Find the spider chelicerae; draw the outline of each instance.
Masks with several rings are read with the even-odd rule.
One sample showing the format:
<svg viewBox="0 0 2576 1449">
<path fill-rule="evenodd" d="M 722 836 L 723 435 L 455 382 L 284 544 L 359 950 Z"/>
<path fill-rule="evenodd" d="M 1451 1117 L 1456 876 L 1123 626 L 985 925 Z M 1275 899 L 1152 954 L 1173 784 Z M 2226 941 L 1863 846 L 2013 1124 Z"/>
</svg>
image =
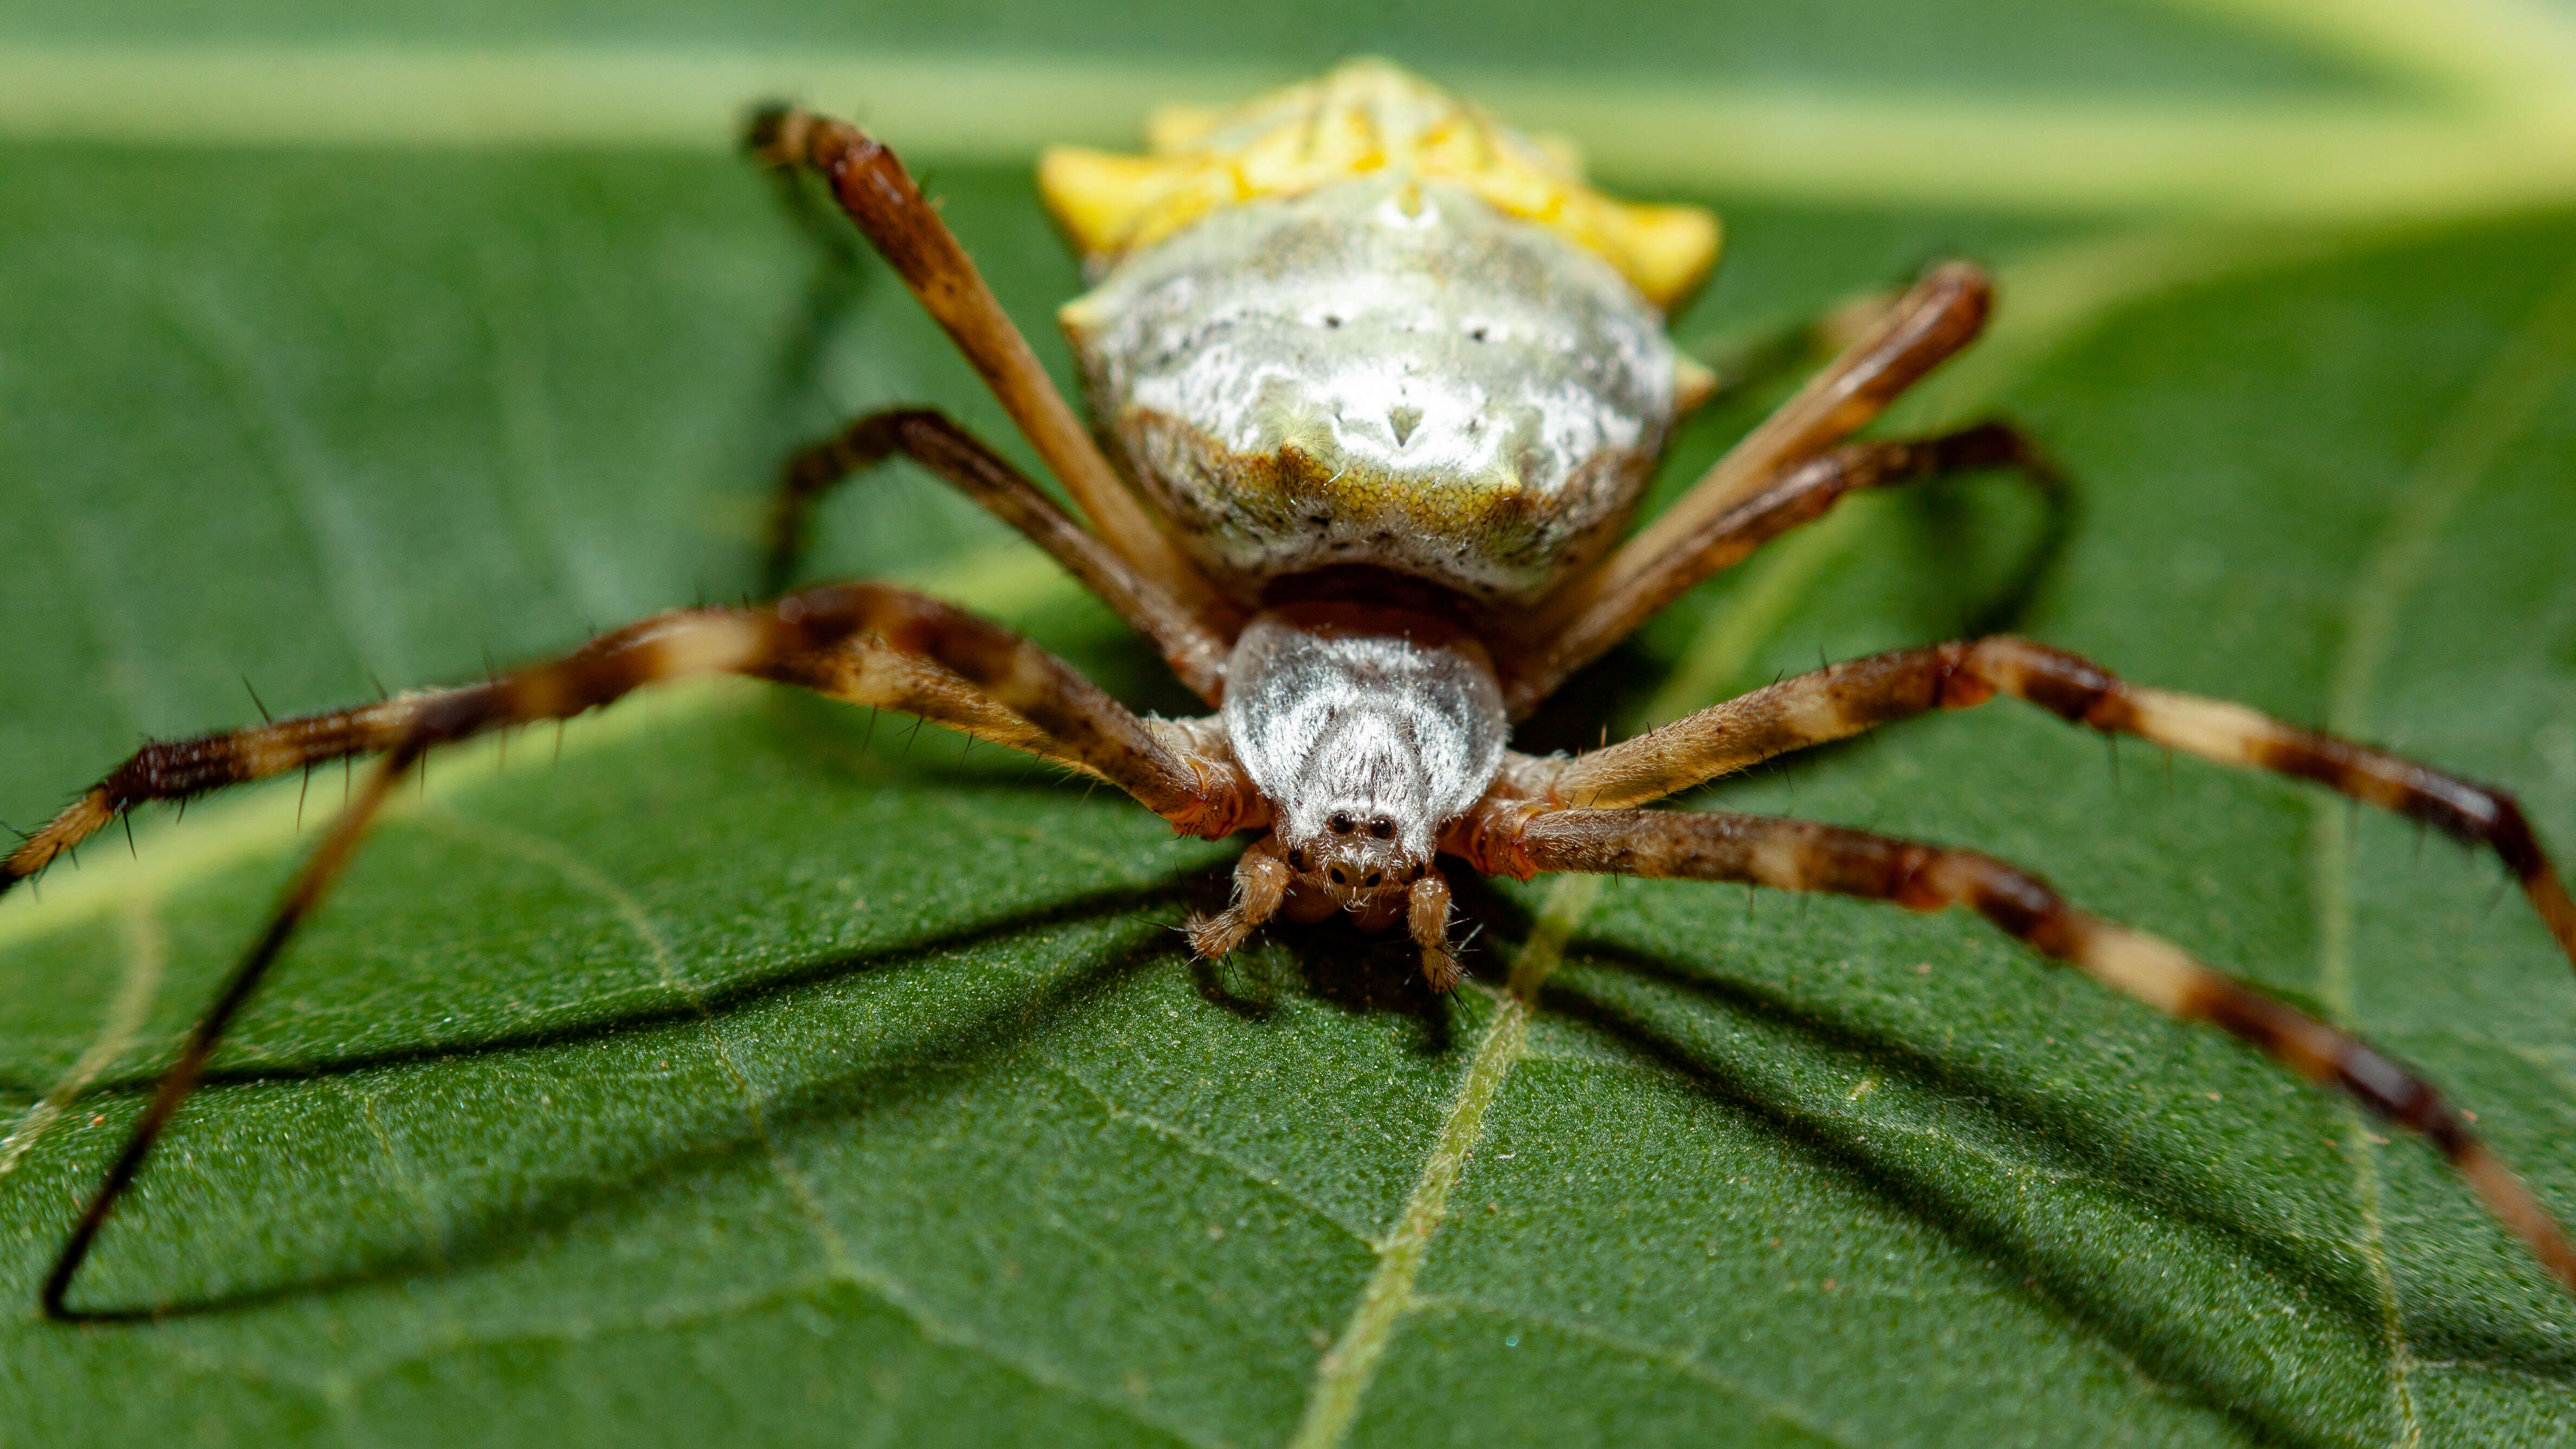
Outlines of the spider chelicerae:
<svg viewBox="0 0 2576 1449">
<path fill-rule="evenodd" d="M 771 580 L 784 586 L 815 499 L 854 473 L 899 454 L 952 484 L 1025 535 L 1140 632 L 1215 713 L 1184 721 L 1139 717 L 1057 659 L 1001 627 L 913 591 L 871 582 L 805 588 L 758 606 L 677 610 L 602 635 L 564 657 L 469 685 L 143 748 L 0 861 L 4 891 L 134 808 L 363 754 L 379 757 L 185 1043 L 67 1240 L 41 1292 L 54 1318 L 111 1317 L 66 1301 L 95 1236 L 265 973 L 337 877 L 395 784 L 433 749 L 486 732 L 581 714 L 651 683 L 735 672 L 937 722 L 1111 783 L 1188 835 L 1249 835 L 1228 907 L 1187 926 L 1197 952 L 1220 958 L 1274 917 L 1406 931 L 1435 990 L 1458 983 L 1446 867 L 1519 877 L 1568 871 L 1684 878 L 1974 910 L 2041 953 L 2181 1018 L 2209 1022 L 2433 1143 L 2558 1279 L 2576 1290 L 2576 1255 L 2549 1215 L 2428 1084 L 2347 1033 L 2219 974 L 2168 943 L 2079 912 L 2031 874 L 1988 856 L 1788 818 L 1640 808 L 1711 779 L 1918 714 L 2014 695 L 2091 729 L 2305 779 L 2495 851 L 2574 960 L 2576 909 L 2510 797 L 2435 769 L 2225 703 L 2129 684 L 2080 657 L 2012 636 L 1943 643 L 1817 669 L 1576 758 L 1512 752 L 1511 726 L 1675 597 L 1856 491 L 1996 466 L 2056 485 L 2036 448 L 2002 423 L 1912 441 L 1851 441 L 1890 401 L 1978 335 L 1992 290 L 1974 266 L 1936 267 L 1646 528 L 1620 535 L 1672 425 L 1714 382 L 1663 337 L 1662 316 L 1714 263 L 1717 225 L 1697 209 L 1624 205 L 1589 188 L 1569 161 L 1391 66 L 1363 61 L 1232 111 L 1165 114 L 1143 158 L 1059 148 L 1041 162 L 1041 188 L 1098 283 L 1063 311 L 1101 433 L 1086 430 L 893 153 L 855 127 L 787 107 L 758 115 L 748 145 L 793 188 L 815 175 L 971 361 L 1082 513 L 1078 519 L 941 413 L 911 409 L 869 414 L 789 461 L 772 518 Z"/>
</svg>

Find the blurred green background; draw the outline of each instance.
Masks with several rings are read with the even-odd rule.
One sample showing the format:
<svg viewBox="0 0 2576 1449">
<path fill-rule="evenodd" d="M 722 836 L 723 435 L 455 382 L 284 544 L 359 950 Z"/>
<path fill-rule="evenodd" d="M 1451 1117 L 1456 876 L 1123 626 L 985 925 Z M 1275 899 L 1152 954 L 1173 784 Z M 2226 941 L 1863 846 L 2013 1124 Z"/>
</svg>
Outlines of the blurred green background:
<svg viewBox="0 0 2576 1449">
<path fill-rule="evenodd" d="M 1972 921 L 1660 883 L 1462 888 L 1477 985 L 1430 1000 L 1398 945 L 1289 929 L 1216 968 L 1191 964 L 1171 927 L 1222 898 L 1229 851 L 953 737 L 749 688 L 688 687 L 436 765 L 298 945 L 111 1228 L 81 1292 L 177 1310 L 154 1325 L 69 1332 L 37 1319 L 34 1285 L 150 1080 L 341 787 L 335 772 L 144 820 L 0 910 L 0 1443 L 2477 1444 L 2576 1441 L 2576 1312 L 2433 1159 L 2232 1047 L 2043 968 Z M 865 406 L 936 401 L 1033 466 L 971 376 L 882 269 L 818 258 L 726 148 L 743 105 L 786 93 L 868 120 L 899 145 L 1060 377 L 1050 310 L 1080 286 L 1026 176 L 1045 140 L 1125 144 L 1152 101 L 1227 99 L 1357 53 L 1386 54 L 1585 149 L 1610 184 L 1722 210 L 1730 254 L 1673 331 L 1711 359 L 1957 253 L 2000 270 L 1998 328 L 1883 430 L 2010 413 L 2079 481 L 2062 549 L 2019 489 L 1987 477 L 1861 500 L 1678 605 L 1533 726 L 1533 746 L 1588 744 L 1800 667 L 2003 622 L 2128 672 L 2389 742 L 2516 790 L 2553 844 L 2576 833 L 2576 9 L 2546 0 L 1990 0 L 1762 5 L 711 6 L 10 5 L 0 35 L 0 813 L 26 828 L 148 736 L 327 706 L 561 650 L 601 625 L 751 587 L 760 494 L 781 452 Z M 2369 1034 L 2447 1085 L 2548 1201 L 2576 1217 L 2576 982 L 2490 864 L 2290 785 L 2103 744 L 2010 704 L 1921 722 L 1693 797 L 1978 845 Z M 895 574 L 1012 620 L 1143 708 L 1188 707 L 1154 659 L 1032 552 L 918 475 L 893 468 L 830 503 L 811 574 Z M 1439 1213 L 1420 1191 L 1509 967 L 1547 919 L 1566 957 Z M 1777 397 L 1785 381 L 1695 418 L 1657 485 L 1669 497 Z"/>
</svg>

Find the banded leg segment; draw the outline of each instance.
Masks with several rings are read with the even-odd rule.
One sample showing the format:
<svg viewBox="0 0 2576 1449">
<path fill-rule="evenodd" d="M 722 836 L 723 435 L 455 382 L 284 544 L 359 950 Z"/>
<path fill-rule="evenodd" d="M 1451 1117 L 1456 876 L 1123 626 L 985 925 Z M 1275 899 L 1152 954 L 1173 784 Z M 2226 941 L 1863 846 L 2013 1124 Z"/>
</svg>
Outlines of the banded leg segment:
<svg viewBox="0 0 2576 1449">
<path fill-rule="evenodd" d="M 764 109 L 751 123 L 746 145 L 764 166 L 808 168 L 823 178 L 844 211 L 959 348 L 1111 548 L 1189 607 L 1212 619 L 1226 617 L 1231 606 L 1165 536 L 1149 509 L 1113 468 L 1040 364 L 965 252 L 891 150 L 857 127 L 790 107 Z"/>
<path fill-rule="evenodd" d="M 2059 491 L 2061 480 L 2024 435 L 2006 423 L 1989 423 L 1928 439 L 1850 444 L 1804 462 L 1759 494 L 1714 517 L 1682 537 L 1655 564 L 1597 592 L 1583 613 L 1505 660 L 1505 705 L 1517 719 L 1546 700 L 1571 674 L 1597 658 L 1692 587 L 1739 562 L 1776 537 L 1822 516 L 1849 492 L 1921 481 L 1942 474 L 2001 467 L 2016 469 L 2047 493 Z"/>
<path fill-rule="evenodd" d="M 801 552 L 814 502 L 850 476 L 900 453 L 945 480 L 1040 547 L 1140 633 L 1153 641 L 1186 685 L 1213 704 L 1220 698 L 1228 642 L 1166 589 L 1064 513 L 1026 477 L 957 424 L 932 409 L 898 409 L 869 414 L 794 456 L 783 470 L 772 513 L 767 576 L 773 593 L 784 587 Z"/>
<path fill-rule="evenodd" d="M 1256 808 L 1233 767 L 1174 752 L 1154 730 L 1066 665 L 1000 626 L 906 589 L 853 583 L 805 591 L 762 609 L 676 611 L 603 635 L 557 661 L 488 684 L 406 695 L 379 703 L 143 747 L 0 861 L 0 891 L 7 891 L 142 802 L 179 800 L 351 756 L 389 751 L 417 730 L 462 711 L 480 722 L 467 734 L 576 715 L 643 685 L 694 673 L 734 671 L 793 685 L 847 702 L 900 710 L 1109 780 L 1188 829 L 1213 829 Z M 707 665 L 689 662 L 722 637 L 749 642 Z"/>
<path fill-rule="evenodd" d="M 0 894 L 31 877 L 136 806 L 149 801 L 184 801 L 228 785 L 260 779 L 351 755 L 376 753 L 391 748 L 405 733 L 424 696 L 407 696 L 370 705 L 288 719 L 255 727 L 145 745 L 0 860 Z"/>
<path fill-rule="evenodd" d="M 1964 905 L 2045 955 L 2182 1020 L 2206 1023 L 2236 1036 L 2312 1083 L 2340 1090 L 2378 1118 L 2420 1133 L 2460 1171 L 2495 1214 L 2563 1285 L 2576 1292 L 2576 1249 L 2520 1180 L 2484 1145 L 2431 1085 L 2356 1037 L 2223 976 L 2164 940 L 2109 923 L 2074 909 L 2040 879 L 1991 857 L 1808 822 L 1760 816 L 1668 811 L 1567 810 L 1528 818 L 1505 851 L 1529 871 L 1570 871 L 1734 882 L 1792 891 L 1827 892 L 1890 902 L 1923 912 Z"/>
<path fill-rule="evenodd" d="M 354 756 L 377 754 L 395 747 L 422 713 L 482 686 L 411 693 L 376 704 L 281 720 L 266 725 L 145 745 L 0 862 L 0 893 L 32 876 L 125 813 L 145 803 L 189 800 L 227 786 L 248 783 Z M 761 676 L 853 704 L 894 709 L 1081 770 L 1087 767 L 1041 731 L 934 664 L 903 654 L 873 637 L 860 637 L 815 653 L 782 657 L 754 671 Z M 632 630 L 596 640 L 590 648 L 613 647 Z"/>
<path fill-rule="evenodd" d="M 1992 304 L 1992 282 L 1980 268 L 1963 261 L 1939 266 L 1895 303 L 1878 323 L 1724 455 L 1690 491 L 1596 566 L 1561 587 L 1536 610 L 1521 638 L 1541 642 L 1648 577 L 1667 568 L 1715 521 L 1766 491 L 1782 475 L 1838 444 L 1877 417 L 1895 398 L 1981 333 Z"/>
<path fill-rule="evenodd" d="M 2082 657 L 2008 635 L 1882 654 L 1782 681 L 1581 758 L 1566 766 L 1548 785 L 1552 800 L 1589 808 L 1634 806 L 1797 749 L 1844 738 L 1931 710 L 1972 707 L 2003 693 L 2031 701 L 2069 721 L 2106 733 L 2131 735 L 2215 761 L 2307 779 L 2360 801 L 2436 827 L 2467 844 L 2492 850 L 2512 873 L 2571 963 L 2576 963 L 2576 908 L 2512 795 L 2392 754 L 2278 721 L 2242 705 L 2130 684 Z"/>
<path fill-rule="evenodd" d="M 1220 825 L 1238 803 L 1208 789 L 1212 771 L 1171 751 L 1148 726 L 1074 671 L 1001 627 L 909 591 L 876 584 L 845 584 L 804 591 L 763 608 L 678 610 L 606 635 L 570 655 L 480 685 L 411 697 L 381 706 L 194 742 L 178 756 L 202 765 L 188 780 L 197 789 L 296 764 L 281 737 L 344 755 L 379 746 L 383 757 L 287 888 L 267 926 L 193 1031 L 80 1218 L 48 1276 L 41 1299 L 46 1314 L 59 1320 L 122 1316 L 69 1309 L 67 1290 L 119 1197 L 132 1183 L 158 1137 L 201 1078 L 234 1015 L 247 1003 L 303 919 L 321 903 L 400 777 L 437 747 L 510 726 L 573 717 L 652 684 L 720 671 L 787 680 L 874 703 L 913 699 L 931 717 L 980 722 L 1001 737 L 1106 778 L 1176 824 Z"/>
</svg>

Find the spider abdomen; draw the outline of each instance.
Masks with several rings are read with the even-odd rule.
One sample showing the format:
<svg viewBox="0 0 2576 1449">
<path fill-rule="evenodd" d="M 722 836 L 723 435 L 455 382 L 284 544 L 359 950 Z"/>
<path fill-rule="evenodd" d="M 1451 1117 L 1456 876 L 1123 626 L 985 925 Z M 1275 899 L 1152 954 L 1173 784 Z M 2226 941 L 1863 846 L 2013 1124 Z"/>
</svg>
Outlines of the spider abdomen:
<svg viewBox="0 0 2576 1449">
<path fill-rule="evenodd" d="M 1268 579 L 1334 565 L 1373 564 L 1429 580 L 1486 603 L 1525 601 L 1600 551 L 1627 517 L 1674 416 L 1676 361 L 1656 310 L 1608 264 L 1536 225 L 1504 216 L 1461 186 L 1389 177 L 1349 181 L 1306 195 L 1227 208 L 1130 257 L 1063 315 L 1099 417 L 1132 474 L 1172 521 L 1181 542 L 1228 587 L 1250 599 Z"/>
<path fill-rule="evenodd" d="M 1219 584 L 1249 603 L 1276 577 L 1356 564 L 1407 573 L 1489 607 L 1525 605 L 1605 547 L 1635 503 L 1679 405 L 1709 380 L 1666 341 L 1661 310 L 1691 292 L 1716 258 L 1718 223 L 1699 208 L 1625 204 L 1590 187 L 1568 148 L 1532 140 L 1396 66 L 1358 59 L 1316 80 L 1219 113 L 1170 108 L 1155 117 L 1143 157 L 1054 147 L 1041 162 L 1041 189 L 1100 285 L 1061 311 L 1099 423 L 1129 476 L 1159 507 L 1177 540 Z"/>
</svg>

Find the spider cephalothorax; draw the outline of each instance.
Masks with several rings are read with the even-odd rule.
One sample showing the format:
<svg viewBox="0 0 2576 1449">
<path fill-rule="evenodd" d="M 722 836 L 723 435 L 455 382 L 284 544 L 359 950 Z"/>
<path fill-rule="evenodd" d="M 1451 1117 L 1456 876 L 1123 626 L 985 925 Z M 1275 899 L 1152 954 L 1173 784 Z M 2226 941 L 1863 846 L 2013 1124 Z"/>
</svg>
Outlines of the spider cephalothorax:
<svg viewBox="0 0 2576 1449">
<path fill-rule="evenodd" d="M 1455 965 L 1445 945 L 1446 887 L 1431 863 L 1442 831 L 1485 795 L 1503 760 L 1508 724 L 1488 653 L 1464 627 L 1433 615 L 1346 601 L 1299 604 L 1266 610 L 1245 626 L 1230 657 L 1222 716 L 1234 755 L 1268 804 L 1273 823 L 1259 858 L 1288 872 L 1283 894 L 1263 905 L 1248 884 L 1221 926 L 1195 925 L 1202 948 L 1227 949 L 1272 909 L 1307 922 L 1345 911 L 1365 930 L 1430 913 L 1430 930 L 1420 930 L 1428 975 L 1441 990 L 1455 983 Z"/>
<path fill-rule="evenodd" d="M 1614 202 L 1566 160 L 1391 66 L 1364 61 L 1231 112 L 1162 117 L 1150 157 L 1052 152 L 1041 185 L 1099 284 L 1064 314 L 1115 462 L 1083 427 L 897 159 L 858 128 L 783 107 L 756 118 L 751 149 L 795 189 L 812 172 L 965 352 L 1079 509 L 1079 520 L 962 428 L 922 408 L 870 413 L 790 460 L 779 493 L 770 569 L 788 579 L 811 501 L 853 471 L 900 452 L 976 498 L 1118 611 L 1217 712 L 1195 720 L 1145 720 L 1030 642 L 962 610 L 888 584 L 828 583 L 747 608 L 678 610 L 603 635 L 566 656 L 478 684 L 144 748 L 0 863 L 3 890 L 136 806 L 362 754 L 381 755 L 189 1040 L 54 1264 L 41 1299 L 55 1317 L 98 1229 L 300 920 L 324 895 L 398 777 L 432 749 L 482 732 L 581 714 L 647 684 L 731 671 L 921 717 L 1106 780 L 1184 832 L 1249 835 L 1227 910 L 1189 924 L 1196 949 L 1220 957 L 1274 916 L 1407 930 L 1436 989 L 1458 984 L 1441 859 L 1483 873 L 1587 872 L 1731 882 L 1976 912 L 2044 955 L 2180 1018 L 2212 1024 L 2436 1145 L 2557 1278 L 2576 1290 L 2576 1254 L 2538 1203 L 2431 1087 L 2348 1033 L 2219 974 L 2170 944 L 2082 913 L 2031 874 L 1981 854 L 1780 817 L 1640 809 L 1717 776 L 1922 713 L 2016 696 L 2089 728 L 2314 782 L 2494 850 L 2573 959 L 2576 910 L 2509 795 L 2224 703 L 2132 685 L 2073 655 L 2005 635 L 1902 650 L 1787 679 L 1575 760 L 1514 753 L 1509 726 L 1670 600 L 1852 492 L 1964 467 L 2007 467 L 2053 487 L 2032 446 L 2001 423 L 1915 441 L 1851 441 L 1888 402 L 1978 333 L 1991 290 L 1974 266 L 1935 268 L 1658 518 L 1618 540 L 1672 420 L 1709 382 L 1662 338 L 1661 316 L 1712 264 L 1718 228 L 1704 211 Z M 1526 1008 L 1538 981 L 1509 983 Z"/>
</svg>

